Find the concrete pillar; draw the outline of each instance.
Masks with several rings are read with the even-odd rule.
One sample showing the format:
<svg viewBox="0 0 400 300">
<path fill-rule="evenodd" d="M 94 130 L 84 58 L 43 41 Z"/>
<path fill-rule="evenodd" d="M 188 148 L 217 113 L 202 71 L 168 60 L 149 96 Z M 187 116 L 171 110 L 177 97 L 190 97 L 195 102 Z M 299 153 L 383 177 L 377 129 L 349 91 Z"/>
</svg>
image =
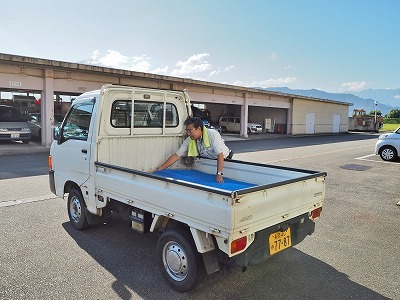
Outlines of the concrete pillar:
<svg viewBox="0 0 400 300">
<path fill-rule="evenodd" d="M 49 147 L 53 140 L 52 131 L 52 127 L 54 127 L 54 78 L 52 69 L 45 69 L 44 83 L 44 90 L 42 91 L 41 104 L 41 114 L 42 118 L 41 123 L 41 141 L 42 145 Z"/>
<path fill-rule="evenodd" d="M 294 98 L 290 99 L 290 106 L 288 110 L 287 111 L 287 125 L 286 134 L 290 135 L 292 134 L 293 118 L 293 99 Z"/>
<path fill-rule="evenodd" d="M 248 122 L 248 105 L 247 94 L 245 93 L 243 93 L 243 104 L 241 107 L 241 121 L 240 132 L 240 136 L 244 138 L 248 138 L 247 128 Z"/>
</svg>

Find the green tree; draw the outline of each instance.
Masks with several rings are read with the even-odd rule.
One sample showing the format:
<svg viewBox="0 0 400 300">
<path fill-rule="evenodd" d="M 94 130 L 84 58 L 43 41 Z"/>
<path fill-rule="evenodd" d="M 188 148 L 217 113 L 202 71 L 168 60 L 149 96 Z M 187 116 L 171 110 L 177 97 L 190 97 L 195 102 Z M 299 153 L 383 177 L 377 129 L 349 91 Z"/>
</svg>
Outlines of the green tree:
<svg viewBox="0 0 400 300">
<path fill-rule="evenodd" d="M 368 115 L 373 116 L 375 115 L 375 110 L 371 110 Z M 377 116 L 381 116 L 382 114 L 383 113 L 379 110 L 376 111 Z"/>
<path fill-rule="evenodd" d="M 385 116 L 388 118 L 400 118 L 400 110 L 398 109 L 393 109 Z"/>
</svg>

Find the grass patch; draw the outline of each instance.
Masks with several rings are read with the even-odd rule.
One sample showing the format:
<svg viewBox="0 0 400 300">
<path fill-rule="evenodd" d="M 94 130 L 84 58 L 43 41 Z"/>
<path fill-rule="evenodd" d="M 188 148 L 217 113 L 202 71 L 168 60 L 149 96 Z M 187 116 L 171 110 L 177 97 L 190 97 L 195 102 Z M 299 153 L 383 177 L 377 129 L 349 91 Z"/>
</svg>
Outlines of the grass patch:
<svg viewBox="0 0 400 300">
<path fill-rule="evenodd" d="M 385 122 L 380 130 L 381 131 L 393 132 L 395 130 L 399 127 L 400 127 L 400 124 L 387 124 Z"/>
</svg>

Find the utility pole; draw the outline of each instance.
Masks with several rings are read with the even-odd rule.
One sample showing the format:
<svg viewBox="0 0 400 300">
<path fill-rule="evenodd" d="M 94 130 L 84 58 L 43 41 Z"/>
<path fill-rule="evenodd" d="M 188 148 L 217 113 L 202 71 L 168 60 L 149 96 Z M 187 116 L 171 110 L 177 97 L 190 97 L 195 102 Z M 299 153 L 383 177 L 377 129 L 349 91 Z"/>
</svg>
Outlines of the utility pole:
<svg viewBox="0 0 400 300">
<path fill-rule="evenodd" d="M 374 102 L 375 106 L 374 121 L 374 129 L 377 130 L 377 107 L 378 101 L 375 100 Z"/>
</svg>

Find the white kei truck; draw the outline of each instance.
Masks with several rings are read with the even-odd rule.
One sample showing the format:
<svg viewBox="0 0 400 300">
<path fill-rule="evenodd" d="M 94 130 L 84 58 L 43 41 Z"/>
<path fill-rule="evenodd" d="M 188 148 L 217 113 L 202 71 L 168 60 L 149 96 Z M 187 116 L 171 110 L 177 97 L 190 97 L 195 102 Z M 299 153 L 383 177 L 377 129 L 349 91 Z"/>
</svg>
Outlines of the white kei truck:
<svg viewBox="0 0 400 300">
<path fill-rule="evenodd" d="M 159 235 L 156 252 L 157 262 L 167 282 L 177 291 L 184 292 L 196 287 L 206 273 L 210 274 L 226 267 L 238 266 L 244 271 L 249 266 L 263 262 L 271 256 L 299 243 L 314 232 L 315 225 L 314 220 L 320 216 L 325 195 L 325 172 L 320 172 L 227 159 L 224 163 L 224 183 L 215 182 L 216 160 L 204 158 L 189 159 L 183 158 L 166 170 L 155 171 L 182 143 L 186 137 L 184 122 L 192 114 L 189 96 L 186 91 L 167 90 L 111 85 L 105 85 L 99 90 L 82 94 L 72 104 L 61 125 L 54 133 L 54 141 L 51 146 L 49 160 L 49 180 L 51 192 L 62 198 L 67 194 L 67 208 L 71 224 L 77 230 L 85 229 L 90 225 L 109 221 L 112 214 L 117 213 L 129 222 L 134 230 L 143 233 L 153 232 Z"/>
</svg>

